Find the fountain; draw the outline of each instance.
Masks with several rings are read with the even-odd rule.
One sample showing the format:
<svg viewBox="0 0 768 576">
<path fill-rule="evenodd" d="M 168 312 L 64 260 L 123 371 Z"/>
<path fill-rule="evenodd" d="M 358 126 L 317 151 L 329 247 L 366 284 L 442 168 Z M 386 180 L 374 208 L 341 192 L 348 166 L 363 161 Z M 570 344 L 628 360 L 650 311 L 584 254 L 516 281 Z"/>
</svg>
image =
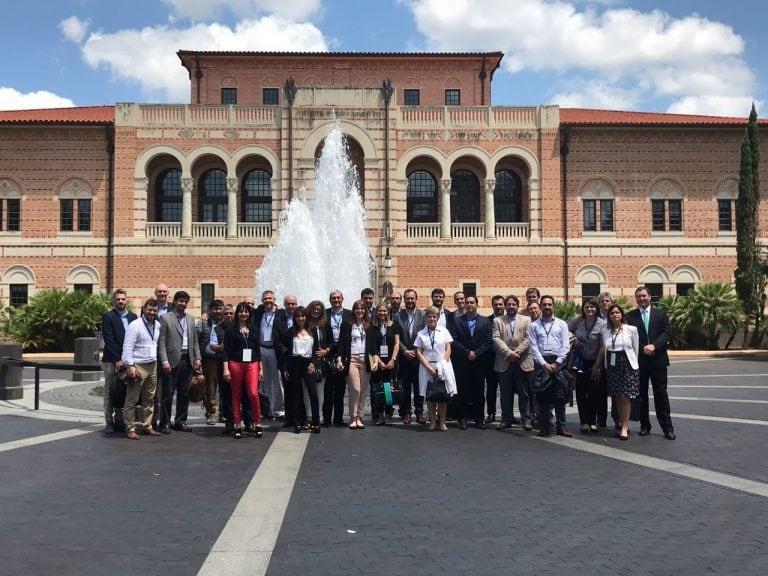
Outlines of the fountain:
<svg viewBox="0 0 768 576">
<path fill-rule="evenodd" d="M 305 305 L 314 298 L 326 302 L 331 290 L 342 290 L 348 305 L 359 296 L 360 290 L 371 285 L 372 264 L 365 229 L 365 213 L 360 195 L 356 170 L 348 158 L 346 144 L 339 122 L 335 121 L 333 128 L 325 139 L 322 153 L 316 165 L 314 199 L 311 207 L 304 197 L 304 190 L 292 201 L 281 215 L 276 243 L 269 248 L 260 269 L 256 271 L 256 301 L 265 289 L 274 291 L 279 303 L 286 294 L 296 295 L 299 305 Z"/>
</svg>

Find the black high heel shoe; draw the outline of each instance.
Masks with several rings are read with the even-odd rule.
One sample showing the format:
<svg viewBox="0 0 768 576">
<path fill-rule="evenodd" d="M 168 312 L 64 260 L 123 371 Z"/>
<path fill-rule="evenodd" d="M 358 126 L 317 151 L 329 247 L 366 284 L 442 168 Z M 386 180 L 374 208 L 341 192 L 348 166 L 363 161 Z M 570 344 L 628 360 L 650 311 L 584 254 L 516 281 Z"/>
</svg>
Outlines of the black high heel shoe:
<svg viewBox="0 0 768 576">
<path fill-rule="evenodd" d="M 321 431 L 321 426 L 319 425 L 313 425 L 311 431 L 315 434 L 319 434 Z"/>
<path fill-rule="evenodd" d="M 296 434 L 300 434 L 302 431 L 302 427 L 300 426 L 294 426 L 294 433 Z"/>
<path fill-rule="evenodd" d="M 241 439 L 243 435 L 242 430 L 241 428 L 236 428 L 234 432 L 234 438 L 237 439 Z"/>
<path fill-rule="evenodd" d="M 260 426 L 255 426 L 254 430 L 257 438 L 262 438 L 263 436 L 263 428 Z"/>
</svg>

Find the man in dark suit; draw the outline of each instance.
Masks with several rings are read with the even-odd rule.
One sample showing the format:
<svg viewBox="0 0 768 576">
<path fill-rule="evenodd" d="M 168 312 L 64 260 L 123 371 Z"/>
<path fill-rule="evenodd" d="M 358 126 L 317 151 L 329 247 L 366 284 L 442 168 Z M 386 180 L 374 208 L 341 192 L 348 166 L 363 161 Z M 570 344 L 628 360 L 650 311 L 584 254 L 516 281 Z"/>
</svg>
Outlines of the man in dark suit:
<svg viewBox="0 0 768 576">
<path fill-rule="evenodd" d="M 415 290 L 407 289 L 403 294 L 405 308 L 398 311 L 392 319 L 398 324 L 400 331 L 400 354 L 399 375 L 402 381 L 403 389 L 403 400 L 399 406 L 399 412 L 404 424 L 411 424 L 411 398 L 413 394 L 413 408 L 418 424 L 426 425 L 426 420 L 423 414 L 423 406 L 424 398 L 419 395 L 419 361 L 416 355 L 416 348 L 414 344 L 417 335 L 425 326 L 424 312 L 416 306 L 418 296 Z"/>
<path fill-rule="evenodd" d="M 439 312 L 438 325 L 442 326 L 450 331 L 453 323 L 455 312 L 444 308 L 445 292 L 442 288 L 434 288 L 431 293 L 431 297 L 432 305 L 437 308 Z"/>
<path fill-rule="evenodd" d="M 484 398 L 484 386 L 486 374 L 490 367 L 492 348 L 492 327 L 488 318 L 477 314 L 477 296 L 465 296 L 465 313 L 454 317 L 452 333 L 454 341 L 452 345 L 452 357 L 455 361 L 459 406 L 459 429 L 466 430 L 466 419 L 473 418 L 478 429 L 485 429 L 484 414 L 485 403 Z"/>
<path fill-rule="evenodd" d="M 280 403 L 283 407 L 283 411 L 278 411 L 273 404 L 272 409 L 276 418 L 284 416 L 284 427 L 303 426 L 306 422 L 296 419 L 302 415 L 295 415 L 291 410 L 294 401 L 290 395 L 291 389 L 285 377 L 287 358 L 290 354 L 290 349 L 292 338 L 289 332 L 293 325 L 293 314 L 297 306 L 297 298 L 293 295 L 286 295 L 283 302 L 284 307 L 275 313 L 273 332 L 276 359 L 281 372 L 282 384 Z M 274 400 L 270 398 L 270 405 Z"/>
<path fill-rule="evenodd" d="M 332 425 L 343 426 L 347 424 L 343 421 L 344 405 L 344 399 L 346 391 L 346 379 L 343 373 L 331 368 L 327 374 L 324 386 L 324 396 L 322 408 L 323 425 L 328 426 Z M 343 308 L 343 295 L 341 291 L 335 290 L 329 294 L 330 307 L 326 311 L 327 320 L 332 329 L 334 342 L 331 352 L 328 356 L 331 360 L 331 364 L 335 366 L 334 360 L 340 355 L 338 347 L 342 323 L 349 321 L 352 315 L 351 310 Z"/>
<path fill-rule="evenodd" d="M 499 383 L 498 373 L 493 369 L 489 369 L 486 374 L 486 395 L 487 412 L 488 416 L 485 421 L 488 424 L 494 422 L 496 418 L 497 394 Z M 494 295 L 491 300 L 492 310 L 492 314 L 488 316 L 493 331 L 493 323 L 495 318 L 504 316 L 506 311 L 505 304 L 505 298 L 501 295 Z"/>
<path fill-rule="evenodd" d="M 672 423 L 670 406 L 667 388 L 667 368 L 669 364 L 667 348 L 671 338 L 671 330 L 668 315 L 663 310 L 652 308 L 650 292 L 644 285 L 635 290 L 635 297 L 638 308 L 626 314 L 627 322 L 638 329 L 640 349 L 639 362 L 640 390 L 638 399 L 641 425 L 639 436 L 646 436 L 650 434 L 650 430 L 648 385 L 650 380 L 654 393 L 654 400 L 656 415 L 665 437 L 673 441 L 676 437 Z"/>
<path fill-rule="evenodd" d="M 101 332 L 104 345 L 101 364 L 104 374 L 105 381 L 103 405 L 106 425 L 105 433 L 110 434 L 114 433 L 115 427 L 124 428 L 122 407 L 115 407 L 111 395 L 111 387 L 115 372 L 121 368 L 122 364 L 121 358 L 125 334 L 128 324 L 137 318 L 136 314 L 127 310 L 127 295 L 125 289 L 117 289 L 112 293 L 113 309 L 103 314 L 101 321 Z"/>
<path fill-rule="evenodd" d="M 164 315 L 160 320 L 160 333 L 158 345 L 158 359 L 162 367 L 162 392 L 159 431 L 165 434 L 171 434 L 170 422 L 173 404 L 173 397 L 177 394 L 176 410 L 173 427 L 178 431 L 189 431 L 187 424 L 189 400 L 189 388 L 193 372 L 201 369 L 201 355 L 195 328 L 195 318 L 185 311 L 190 298 L 186 291 L 179 291 L 174 294 L 173 301 L 174 310 Z"/>
</svg>

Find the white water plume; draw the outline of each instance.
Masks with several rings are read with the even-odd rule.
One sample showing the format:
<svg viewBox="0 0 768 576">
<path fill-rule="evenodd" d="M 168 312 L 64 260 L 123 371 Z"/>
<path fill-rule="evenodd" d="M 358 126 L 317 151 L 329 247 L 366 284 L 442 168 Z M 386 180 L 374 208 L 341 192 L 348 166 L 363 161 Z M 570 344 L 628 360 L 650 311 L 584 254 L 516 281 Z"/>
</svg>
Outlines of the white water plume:
<svg viewBox="0 0 768 576">
<path fill-rule="evenodd" d="M 288 294 L 296 295 L 299 305 L 305 305 L 315 298 L 327 303 L 331 290 L 342 290 L 347 305 L 359 297 L 360 290 L 371 285 L 372 264 L 365 229 L 365 213 L 359 191 L 357 174 L 347 155 L 347 146 L 339 123 L 335 122 L 334 127 L 324 141 L 323 150 L 316 166 L 314 200 L 311 207 L 304 198 L 293 199 L 281 215 L 276 244 L 269 248 L 260 269 L 256 271 L 256 301 L 264 290 L 274 290 L 279 303 Z"/>
</svg>

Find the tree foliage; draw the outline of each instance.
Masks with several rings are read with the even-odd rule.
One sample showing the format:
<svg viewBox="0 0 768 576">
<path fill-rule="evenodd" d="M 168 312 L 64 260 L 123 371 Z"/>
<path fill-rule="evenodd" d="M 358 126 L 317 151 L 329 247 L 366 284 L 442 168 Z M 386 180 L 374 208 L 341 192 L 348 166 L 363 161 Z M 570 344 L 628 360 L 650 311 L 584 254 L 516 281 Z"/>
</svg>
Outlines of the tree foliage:
<svg viewBox="0 0 768 576">
<path fill-rule="evenodd" d="M 753 103 L 749 118 L 749 122 L 741 143 L 738 197 L 736 201 L 737 265 L 734 275 L 736 293 L 740 300 L 744 313 L 745 337 L 749 330 L 750 322 L 754 322 L 753 347 L 760 338 L 760 326 L 763 315 L 763 303 L 765 287 L 765 276 L 757 242 L 759 194 L 760 142 L 757 114 Z"/>
<path fill-rule="evenodd" d="M 19 308 L 6 308 L 0 318 L 0 330 L 5 338 L 20 343 L 26 352 L 73 352 L 75 339 L 81 337 L 92 337 L 99 328 L 102 314 L 113 306 L 108 294 L 89 294 L 83 291 L 70 292 L 58 289 L 44 289 L 35 294 L 26 306 Z"/>
</svg>

